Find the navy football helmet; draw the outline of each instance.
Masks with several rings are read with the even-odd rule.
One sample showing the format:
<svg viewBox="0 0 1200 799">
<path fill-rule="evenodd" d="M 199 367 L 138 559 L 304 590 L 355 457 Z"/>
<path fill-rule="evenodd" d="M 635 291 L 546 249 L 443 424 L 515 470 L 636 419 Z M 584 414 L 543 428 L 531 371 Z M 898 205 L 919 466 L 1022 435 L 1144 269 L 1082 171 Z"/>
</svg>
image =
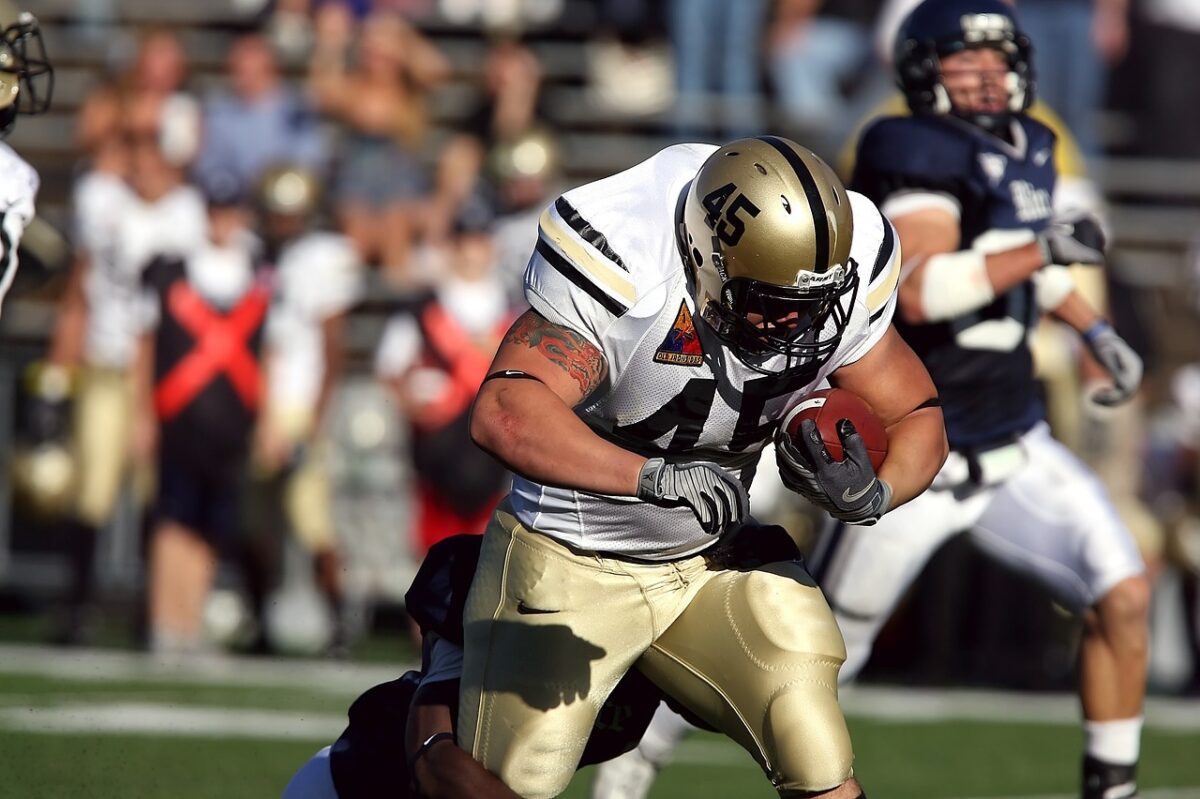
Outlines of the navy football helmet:
<svg viewBox="0 0 1200 799">
<path fill-rule="evenodd" d="M 914 114 L 955 114 L 986 129 L 995 131 L 1007 122 L 1008 115 L 1026 110 L 1034 100 L 1034 77 L 1031 40 L 1020 29 L 1013 8 L 1000 0 L 925 0 L 907 18 L 898 32 L 893 58 L 897 82 Z M 1005 82 L 1009 97 L 1007 113 L 997 114 L 954 108 L 942 80 L 940 58 L 969 48 L 993 47 L 1006 55 L 1009 69 Z"/>
</svg>

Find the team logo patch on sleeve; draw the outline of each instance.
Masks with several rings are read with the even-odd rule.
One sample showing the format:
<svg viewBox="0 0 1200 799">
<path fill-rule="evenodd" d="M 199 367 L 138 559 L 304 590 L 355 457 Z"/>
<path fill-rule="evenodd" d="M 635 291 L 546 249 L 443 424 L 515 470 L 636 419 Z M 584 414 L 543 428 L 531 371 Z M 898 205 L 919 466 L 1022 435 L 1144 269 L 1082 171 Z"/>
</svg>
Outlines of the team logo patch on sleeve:
<svg viewBox="0 0 1200 799">
<path fill-rule="evenodd" d="M 661 363 L 689 366 L 697 366 L 703 364 L 703 351 L 691 314 L 685 301 L 682 301 L 675 321 L 655 355 L 654 361 Z"/>
</svg>

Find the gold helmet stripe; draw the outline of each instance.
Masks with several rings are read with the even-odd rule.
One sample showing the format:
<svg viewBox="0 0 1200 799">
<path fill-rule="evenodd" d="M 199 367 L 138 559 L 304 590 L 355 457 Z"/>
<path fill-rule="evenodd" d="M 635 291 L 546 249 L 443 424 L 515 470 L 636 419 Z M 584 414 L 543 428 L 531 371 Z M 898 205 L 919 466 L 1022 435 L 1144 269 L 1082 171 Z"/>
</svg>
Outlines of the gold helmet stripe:
<svg viewBox="0 0 1200 799">
<path fill-rule="evenodd" d="M 806 195 L 809 208 L 813 214 L 815 237 L 815 272 L 819 274 L 824 273 L 830 265 L 830 231 L 824 201 L 821 196 L 819 188 L 810 170 L 804 162 L 787 141 L 775 136 L 762 136 L 758 139 L 769 144 L 782 154 L 799 179 Z"/>
</svg>

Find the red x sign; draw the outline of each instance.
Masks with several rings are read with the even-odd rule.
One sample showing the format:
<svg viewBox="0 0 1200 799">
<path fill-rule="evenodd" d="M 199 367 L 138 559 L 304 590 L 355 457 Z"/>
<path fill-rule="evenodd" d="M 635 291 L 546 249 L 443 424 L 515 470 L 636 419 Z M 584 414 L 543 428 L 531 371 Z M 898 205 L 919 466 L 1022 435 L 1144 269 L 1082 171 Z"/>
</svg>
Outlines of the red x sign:
<svg viewBox="0 0 1200 799">
<path fill-rule="evenodd" d="M 183 281 L 177 281 L 168 289 L 167 304 L 170 314 L 195 340 L 195 347 L 165 375 L 155 389 L 155 405 L 160 420 L 169 420 L 181 411 L 222 372 L 226 376 L 243 403 L 250 410 L 257 409 L 261 393 L 259 365 L 248 344 L 263 320 L 269 304 L 269 294 L 262 285 L 256 285 L 227 315 L 214 311 L 201 296 Z"/>
</svg>

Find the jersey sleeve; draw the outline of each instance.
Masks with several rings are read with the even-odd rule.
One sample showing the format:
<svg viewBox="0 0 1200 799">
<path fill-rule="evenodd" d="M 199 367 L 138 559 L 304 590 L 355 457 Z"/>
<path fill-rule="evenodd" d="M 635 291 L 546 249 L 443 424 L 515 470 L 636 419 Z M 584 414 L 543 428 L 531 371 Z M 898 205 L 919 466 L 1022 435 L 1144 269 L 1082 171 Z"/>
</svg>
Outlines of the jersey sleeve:
<svg viewBox="0 0 1200 799">
<path fill-rule="evenodd" d="M 890 218 L 929 207 L 940 207 L 958 218 L 964 206 L 971 206 L 978 190 L 973 186 L 962 142 L 939 128 L 926 125 L 920 118 L 900 117 L 880 120 L 866 130 L 859 144 L 854 174 L 849 187 L 873 200 Z"/>
<path fill-rule="evenodd" d="M 538 238 L 525 273 L 525 296 L 531 307 L 550 321 L 577 331 L 608 356 L 606 341 L 609 330 L 626 314 L 637 299 L 637 292 L 624 261 L 609 247 L 604 236 L 591 228 L 565 197 L 560 197 L 539 219 Z"/>
<path fill-rule="evenodd" d="M 866 336 L 848 352 L 841 365 L 852 363 L 865 356 L 883 336 L 891 324 L 897 303 L 897 291 L 901 273 L 901 263 L 902 259 L 900 241 L 891 223 L 877 210 L 873 209 L 873 214 L 876 218 L 871 227 L 878 231 L 879 243 L 870 262 L 869 272 L 865 261 L 859 265 L 862 286 L 859 290 L 866 310 L 867 326 Z M 856 236 L 864 232 L 856 219 Z"/>
</svg>

